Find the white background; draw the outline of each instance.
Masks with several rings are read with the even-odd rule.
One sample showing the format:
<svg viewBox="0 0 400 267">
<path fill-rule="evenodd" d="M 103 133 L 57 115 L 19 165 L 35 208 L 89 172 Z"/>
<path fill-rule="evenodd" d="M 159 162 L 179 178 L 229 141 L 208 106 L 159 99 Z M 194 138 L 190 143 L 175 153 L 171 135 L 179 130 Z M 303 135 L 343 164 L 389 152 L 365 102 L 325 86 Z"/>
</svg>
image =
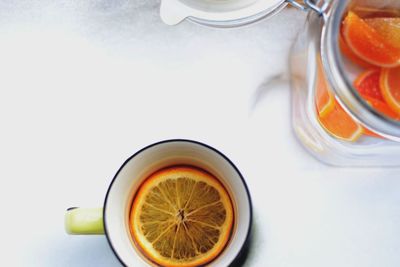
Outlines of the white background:
<svg viewBox="0 0 400 267">
<path fill-rule="evenodd" d="M 101 205 L 109 183 L 123 161 L 140 148 L 156 141 L 172 138 L 190 138 L 207 143 L 222 151 L 235 162 L 247 180 L 254 202 L 254 239 L 246 266 L 279 267 L 400 267 L 400 188 L 399 169 L 344 169 L 328 167 L 316 161 L 297 143 L 290 126 L 290 90 L 287 81 L 266 86 L 271 77 L 287 72 L 288 51 L 295 35 L 303 26 L 305 15 L 293 9 L 285 11 L 272 19 L 244 28 L 232 30 L 209 29 L 186 22 L 176 27 L 162 25 L 158 15 L 159 2 L 154 0 L 0 0 L 0 206 L 2 214 L 0 224 L 1 266 L 119 266 L 104 237 L 69 236 L 64 233 L 63 218 L 65 209 L 71 206 L 96 207 Z"/>
</svg>

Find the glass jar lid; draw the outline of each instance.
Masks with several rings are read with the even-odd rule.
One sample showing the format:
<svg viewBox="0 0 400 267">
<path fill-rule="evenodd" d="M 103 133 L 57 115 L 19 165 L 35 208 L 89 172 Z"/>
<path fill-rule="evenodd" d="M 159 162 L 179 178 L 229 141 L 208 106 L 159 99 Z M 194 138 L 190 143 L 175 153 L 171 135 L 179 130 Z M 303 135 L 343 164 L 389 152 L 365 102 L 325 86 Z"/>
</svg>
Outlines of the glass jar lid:
<svg viewBox="0 0 400 267">
<path fill-rule="evenodd" d="M 283 0 L 161 0 L 160 15 L 165 24 L 171 25 L 175 25 L 186 19 L 205 25 L 219 27 L 235 27 L 251 23 L 267 16 L 273 15 L 286 6 L 289 1 Z"/>
<path fill-rule="evenodd" d="M 175 25 L 186 19 L 203 25 L 215 27 L 236 27 L 252 23 L 264 18 L 272 16 L 279 12 L 288 4 L 289 4 L 304 11 L 313 10 L 323 16 L 330 0 L 161 0 L 160 15 L 162 20 L 168 25 Z"/>
</svg>

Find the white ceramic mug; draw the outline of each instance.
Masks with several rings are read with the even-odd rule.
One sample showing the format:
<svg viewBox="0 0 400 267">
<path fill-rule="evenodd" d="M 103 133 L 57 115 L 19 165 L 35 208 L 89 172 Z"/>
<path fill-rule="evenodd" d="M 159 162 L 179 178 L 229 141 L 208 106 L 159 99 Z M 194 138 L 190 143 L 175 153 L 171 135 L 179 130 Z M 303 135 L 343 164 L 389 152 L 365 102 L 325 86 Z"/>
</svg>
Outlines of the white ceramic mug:
<svg viewBox="0 0 400 267">
<path fill-rule="evenodd" d="M 65 218 L 66 231 L 70 234 L 105 234 L 112 249 L 122 264 L 126 266 L 152 266 L 151 262 L 137 249 L 131 235 L 129 225 L 129 215 L 134 194 L 145 179 L 152 173 L 167 166 L 180 165 L 189 165 L 201 168 L 216 176 L 229 192 L 234 203 L 235 221 L 232 236 L 227 246 L 221 254 L 208 265 L 225 267 L 231 265 L 245 249 L 249 238 L 252 221 L 252 207 L 250 194 L 242 175 L 232 162 L 219 151 L 205 144 L 189 140 L 176 140 L 167 140 L 150 145 L 142 149 L 129 158 L 120 168 L 113 179 L 106 194 L 103 208 L 94 209 L 78 208 L 71 208 L 67 210 Z"/>
</svg>

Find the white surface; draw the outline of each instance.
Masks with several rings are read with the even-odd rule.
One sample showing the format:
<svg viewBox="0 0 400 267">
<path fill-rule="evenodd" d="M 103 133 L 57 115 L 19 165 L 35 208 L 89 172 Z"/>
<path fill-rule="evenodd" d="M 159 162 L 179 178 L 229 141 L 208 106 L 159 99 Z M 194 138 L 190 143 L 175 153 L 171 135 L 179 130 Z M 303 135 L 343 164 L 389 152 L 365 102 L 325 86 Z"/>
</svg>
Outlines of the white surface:
<svg viewBox="0 0 400 267">
<path fill-rule="evenodd" d="M 50 0 L 1 0 L 0 5 L 0 163 L 1 247 L 3 251 L 0 261 L 1 266 L 119 266 L 104 237 L 66 236 L 63 227 L 64 210 L 71 206 L 93 207 L 101 205 L 108 185 L 116 171 L 126 158 L 145 145 L 159 140 L 178 137 L 195 139 L 209 144 L 221 150 L 235 162 L 247 179 L 253 197 L 255 214 L 254 241 L 246 266 L 303 267 L 396 267 L 400 265 L 400 190 L 399 169 L 338 169 L 325 166 L 310 157 L 295 140 L 290 124 L 289 88 L 287 83 L 264 85 L 270 77 L 287 71 L 287 53 L 295 34 L 302 26 L 304 15 L 294 10 L 288 10 L 270 20 L 245 28 L 233 30 L 216 30 L 185 23 L 176 27 L 163 26 L 158 15 L 158 2 L 151 0 L 88 0 L 84 1 Z"/>
</svg>

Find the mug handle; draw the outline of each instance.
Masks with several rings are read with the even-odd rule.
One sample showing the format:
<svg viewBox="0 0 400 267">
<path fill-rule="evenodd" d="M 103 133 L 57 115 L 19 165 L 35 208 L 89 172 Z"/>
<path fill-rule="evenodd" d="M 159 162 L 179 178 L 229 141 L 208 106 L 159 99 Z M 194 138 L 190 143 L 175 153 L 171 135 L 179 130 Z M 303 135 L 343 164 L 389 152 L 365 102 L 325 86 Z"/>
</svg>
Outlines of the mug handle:
<svg viewBox="0 0 400 267">
<path fill-rule="evenodd" d="M 82 208 L 75 207 L 67 209 L 65 216 L 65 229 L 68 234 L 75 235 L 97 235 L 104 234 L 103 213 L 103 208 Z"/>
</svg>

